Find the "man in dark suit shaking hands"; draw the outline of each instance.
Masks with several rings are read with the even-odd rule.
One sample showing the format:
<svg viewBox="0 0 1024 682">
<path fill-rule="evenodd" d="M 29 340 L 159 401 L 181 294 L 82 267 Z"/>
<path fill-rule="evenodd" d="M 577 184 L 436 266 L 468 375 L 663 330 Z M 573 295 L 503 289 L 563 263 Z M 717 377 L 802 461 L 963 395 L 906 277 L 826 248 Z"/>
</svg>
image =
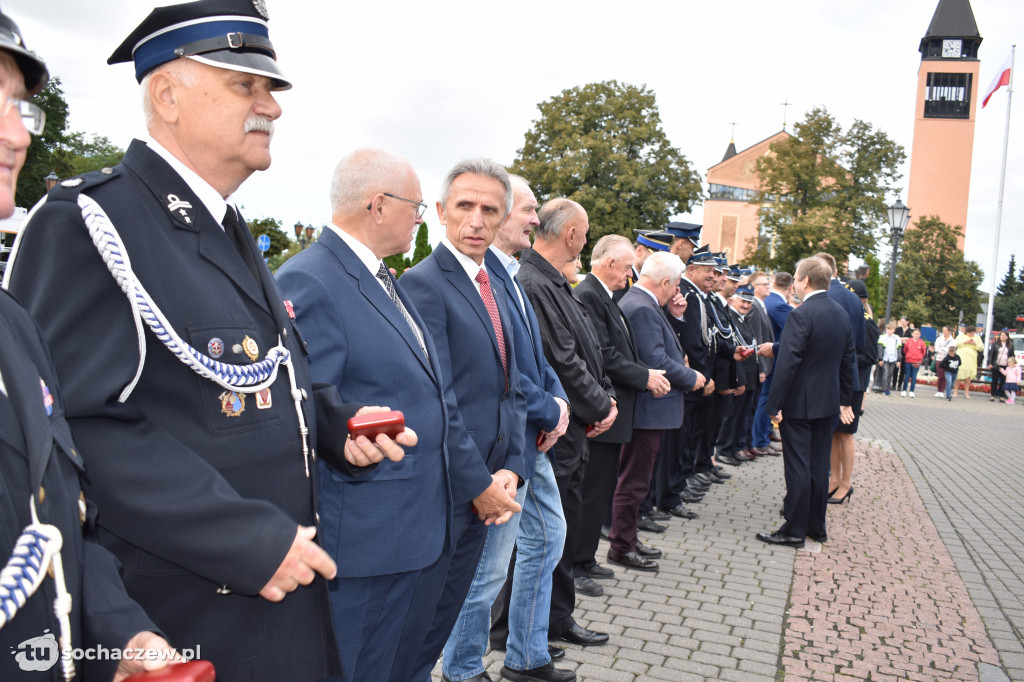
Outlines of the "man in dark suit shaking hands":
<svg viewBox="0 0 1024 682">
<path fill-rule="evenodd" d="M 798 262 L 794 283 L 803 303 L 789 315 L 779 343 L 773 381 L 767 401 L 768 414 L 774 414 L 780 423 L 787 491 L 783 510 L 786 521 L 775 533 L 757 533 L 757 539 L 768 544 L 803 547 L 805 536 L 820 542 L 827 540 L 825 520 L 831 437 L 836 417 L 846 424 L 853 422 L 852 400 L 855 354 L 849 319 L 844 310 L 826 294 L 832 272 L 830 266 L 821 259 L 812 257 Z"/>
</svg>

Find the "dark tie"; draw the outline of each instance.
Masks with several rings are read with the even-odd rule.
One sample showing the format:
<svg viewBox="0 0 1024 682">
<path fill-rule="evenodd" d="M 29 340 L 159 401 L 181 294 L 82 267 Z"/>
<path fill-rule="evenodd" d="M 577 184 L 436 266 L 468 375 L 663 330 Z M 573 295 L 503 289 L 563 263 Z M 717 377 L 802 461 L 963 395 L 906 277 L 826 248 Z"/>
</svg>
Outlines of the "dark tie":
<svg viewBox="0 0 1024 682">
<path fill-rule="evenodd" d="M 421 331 L 398 296 L 388 269 L 382 261 L 375 276 L 382 281 L 389 296 L 402 314 L 417 340 L 425 357 L 429 358 Z"/>
<path fill-rule="evenodd" d="M 485 269 L 481 268 L 478 272 L 475 279 L 480 285 L 480 293 L 490 318 L 497 342 L 505 376 L 505 384 L 507 390 L 508 384 L 508 364 L 504 336 L 498 310 L 489 282 L 489 278 Z"/>
<path fill-rule="evenodd" d="M 247 228 L 243 228 L 239 222 L 237 213 L 233 207 L 229 205 L 227 208 L 224 219 L 222 223 L 225 233 L 234 245 L 248 268 L 252 274 L 256 282 L 260 282 L 259 270 L 256 264 L 255 259 L 247 242 Z"/>
</svg>

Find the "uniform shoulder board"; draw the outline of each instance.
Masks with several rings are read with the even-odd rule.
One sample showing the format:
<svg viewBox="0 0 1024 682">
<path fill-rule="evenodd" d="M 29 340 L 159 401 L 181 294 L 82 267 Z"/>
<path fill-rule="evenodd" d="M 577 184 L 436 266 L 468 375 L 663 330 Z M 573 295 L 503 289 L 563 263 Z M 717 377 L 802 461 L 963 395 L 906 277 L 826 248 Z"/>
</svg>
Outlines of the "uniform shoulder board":
<svg viewBox="0 0 1024 682">
<path fill-rule="evenodd" d="M 61 181 L 48 193 L 47 200 L 63 200 L 75 202 L 79 194 L 111 180 L 119 175 L 121 171 L 119 166 L 105 168 Z"/>
</svg>

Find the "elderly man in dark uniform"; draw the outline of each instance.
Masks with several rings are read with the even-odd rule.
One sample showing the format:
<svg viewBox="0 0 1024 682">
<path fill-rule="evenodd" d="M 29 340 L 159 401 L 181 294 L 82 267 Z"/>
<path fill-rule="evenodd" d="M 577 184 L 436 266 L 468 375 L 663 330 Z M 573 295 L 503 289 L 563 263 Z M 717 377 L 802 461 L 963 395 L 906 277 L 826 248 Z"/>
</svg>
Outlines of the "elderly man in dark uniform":
<svg viewBox="0 0 1024 682">
<path fill-rule="evenodd" d="M 404 455 L 400 446 L 385 437 L 348 439 L 345 422 L 356 410 L 342 405 L 334 386 L 311 386 L 301 341 L 272 278 L 230 198 L 252 172 L 268 168 L 273 121 L 282 113 L 272 93 L 289 86 L 277 69 L 263 2 L 203 0 L 155 9 L 115 51 L 110 63 L 133 61 L 142 90 L 150 138 L 133 141 L 119 166 L 61 183 L 38 208 L 20 236 L 6 274 L 10 287 L 40 323 L 66 390 L 68 423 L 90 467 L 86 490 L 100 505 L 99 538 L 121 561 L 126 588 L 176 644 L 198 647 L 216 664 L 219 680 L 316 680 L 341 671 L 331 626 L 326 579 L 335 576 L 335 564 L 316 542 L 316 458 L 324 455 L 345 470 Z M 416 437 L 408 432 L 398 438 L 411 447 Z"/>
<path fill-rule="evenodd" d="M 81 491 L 79 479 L 85 462 L 71 438 L 66 420 L 63 394 L 47 348 L 38 327 L 9 294 L 0 291 L 0 565 L 5 577 L 0 593 L 0 649 L 12 655 L 0 657 L 0 679 L 68 680 L 74 677 L 103 680 L 164 666 L 173 653 L 143 610 L 127 596 L 112 555 L 94 541 L 95 513 Z M 9 217 L 14 209 L 14 191 L 32 134 L 42 134 L 46 113 L 27 99 L 44 87 L 49 77 L 45 65 L 25 48 L 18 25 L 0 12 L 0 95 L 7 104 L 0 109 L 0 145 L 12 155 L 11 167 L 0 182 L 0 217 Z M 76 664 L 69 649 L 100 650 L 130 650 L 129 656 L 120 661 L 92 656 Z M 164 657 L 154 650 L 153 660 L 135 656 L 136 649 L 163 649 Z"/>
</svg>

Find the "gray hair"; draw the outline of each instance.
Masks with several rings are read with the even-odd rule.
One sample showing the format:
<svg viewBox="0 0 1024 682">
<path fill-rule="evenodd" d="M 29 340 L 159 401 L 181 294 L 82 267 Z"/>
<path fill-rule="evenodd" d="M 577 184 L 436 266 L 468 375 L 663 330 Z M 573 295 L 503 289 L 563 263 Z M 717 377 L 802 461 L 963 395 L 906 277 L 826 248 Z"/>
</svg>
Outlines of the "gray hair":
<svg viewBox="0 0 1024 682">
<path fill-rule="evenodd" d="M 157 73 L 164 72 L 169 73 L 186 87 L 192 87 L 196 80 L 192 61 L 186 57 L 182 57 L 163 64 L 147 73 L 140 82 L 142 105 L 147 128 L 155 117 L 155 112 L 149 91 L 149 83 L 152 76 Z"/>
<path fill-rule="evenodd" d="M 641 270 L 641 276 L 649 278 L 657 282 L 667 278 L 671 281 L 678 281 L 683 273 L 685 267 L 681 259 L 674 254 L 666 252 L 656 252 L 647 258 Z"/>
<path fill-rule="evenodd" d="M 481 158 L 469 159 L 458 162 L 448 173 L 444 179 L 441 189 L 441 205 L 447 208 L 447 202 L 450 195 L 452 185 L 459 176 L 467 173 L 474 174 L 494 179 L 502 184 L 505 196 L 506 216 L 512 211 L 513 199 L 512 185 L 507 171 L 500 165 L 488 159 Z"/>
<path fill-rule="evenodd" d="M 632 253 L 633 248 L 631 242 L 626 238 L 620 235 L 614 234 L 610 234 L 604 236 L 599 239 L 593 248 L 591 258 L 591 266 L 599 265 L 607 260 L 611 260 L 621 251 Z"/>
<path fill-rule="evenodd" d="M 539 224 L 535 231 L 537 238 L 549 241 L 558 238 L 563 232 L 566 223 L 578 215 L 582 208 L 578 203 L 569 199 L 560 197 L 552 199 L 543 205 L 538 213 Z"/>
<path fill-rule="evenodd" d="M 361 148 L 340 159 L 332 175 L 330 189 L 330 200 L 333 213 L 350 213 L 364 208 L 374 195 L 380 192 L 392 191 L 402 180 L 402 175 L 408 167 L 408 162 L 403 158 L 385 150 L 373 148 Z"/>
</svg>

